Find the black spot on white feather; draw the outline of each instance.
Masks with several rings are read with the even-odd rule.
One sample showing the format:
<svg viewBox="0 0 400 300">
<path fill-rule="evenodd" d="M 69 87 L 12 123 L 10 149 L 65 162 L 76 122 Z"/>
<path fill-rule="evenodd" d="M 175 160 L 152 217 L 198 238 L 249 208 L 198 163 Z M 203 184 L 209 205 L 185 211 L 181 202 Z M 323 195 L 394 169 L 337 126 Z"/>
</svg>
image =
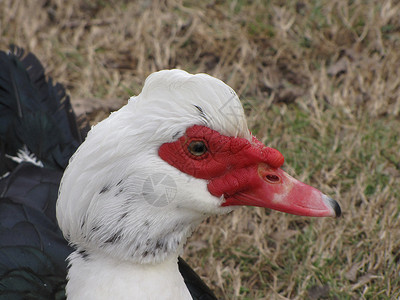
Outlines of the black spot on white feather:
<svg viewBox="0 0 400 300">
<path fill-rule="evenodd" d="M 168 246 L 168 242 L 165 242 L 163 245 L 163 251 L 166 252 L 168 251 L 169 247 Z"/>
<path fill-rule="evenodd" d="M 97 225 L 99 226 L 93 226 L 91 230 L 92 233 L 97 232 L 101 227 L 101 225 Z"/>
<path fill-rule="evenodd" d="M 199 111 L 201 119 L 202 118 L 207 124 L 208 120 L 207 116 L 204 111 L 200 106 L 196 105 L 193 106 Z"/>
<path fill-rule="evenodd" d="M 87 217 L 86 214 L 82 220 L 80 227 L 82 230 L 84 226 L 85 226 Z"/>
<path fill-rule="evenodd" d="M 111 188 L 107 185 L 105 186 L 103 186 L 103 187 L 99 193 L 99 194 L 103 194 L 109 191 L 110 189 Z"/>
<path fill-rule="evenodd" d="M 122 237 L 122 233 L 121 230 L 115 233 L 104 242 L 105 243 L 110 244 L 114 244 L 118 242 L 119 242 Z"/>
<path fill-rule="evenodd" d="M 89 259 L 89 254 L 85 251 L 87 250 L 81 249 L 79 249 L 77 253 L 78 253 L 81 258 L 85 261 L 88 261 Z"/>
<path fill-rule="evenodd" d="M 121 188 L 116 192 L 115 197 L 119 196 L 124 190 L 125 189 Z"/>
<path fill-rule="evenodd" d="M 120 222 L 125 218 L 126 218 L 129 213 L 130 212 L 125 212 L 122 214 L 121 215 L 118 221 L 119 222 Z"/>
<path fill-rule="evenodd" d="M 162 241 L 161 240 L 157 240 L 155 247 L 157 250 L 161 250 L 163 247 L 164 246 Z"/>
<path fill-rule="evenodd" d="M 183 229 L 184 225 L 182 222 L 178 222 L 174 225 L 173 230 L 173 232 L 180 231 Z"/>
<path fill-rule="evenodd" d="M 117 186 L 121 185 L 123 181 L 122 179 L 115 185 Z"/>
<path fill-rule="evenodd" d="M 198 105 L 194 105 L 194 106 L 201 114 L 205 114 L 204 113 L 203 109 L 199 106 Z"/>
<path fill-rule="evenodd" d="M 177 139 L 181 134 L 181 131 L 179 131 L 175 133 L 172 137 L 173 140 Z"/>
</svg>

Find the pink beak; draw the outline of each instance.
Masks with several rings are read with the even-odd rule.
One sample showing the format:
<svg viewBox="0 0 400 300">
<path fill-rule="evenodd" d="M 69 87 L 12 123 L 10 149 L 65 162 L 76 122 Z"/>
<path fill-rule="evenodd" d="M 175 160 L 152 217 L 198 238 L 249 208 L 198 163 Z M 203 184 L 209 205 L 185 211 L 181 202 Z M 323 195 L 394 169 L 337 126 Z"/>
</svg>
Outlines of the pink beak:
<svg viewBox="0 0 400 300">
<path fill-rule="evenodd" d="M 225 195 L 225 201 L 221 206 L 241 205 L 245 205 L 263 207 L 272 209 L 296 215 L 319 217 L 339 217 L 341 214 L 341 209 L 338 203 L 318 190 L 295 179 L 279 168 L 273 168 L 264 163 L 260 163 L 257 167 L 249 168 L 247 176 L 251 177 L 249 188 L 241 189 L 231 195 Z"/>
</svg>

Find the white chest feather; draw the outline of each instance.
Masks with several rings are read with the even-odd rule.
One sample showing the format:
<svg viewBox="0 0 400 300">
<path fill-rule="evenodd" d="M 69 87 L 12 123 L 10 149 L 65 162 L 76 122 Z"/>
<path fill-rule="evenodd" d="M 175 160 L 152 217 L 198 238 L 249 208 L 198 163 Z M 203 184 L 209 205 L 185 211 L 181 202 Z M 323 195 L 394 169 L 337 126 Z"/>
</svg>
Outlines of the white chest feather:
<svg viewBox="0 0 400 300">
<path fill-rule="evenodd" d="M 146 300 L 156 299 L 175 300 L 191 300 L 192 298 L 188 290 L 178 269 L 177 258 L 168 259 L 161 263 L 157 264 L 133 264 L 128 262 L 120 261 L 104 257 L 98 258 L 91 256 L 87 258 L 83 258 L 79 255 L 73 254 L 71 258 L 71 267 L 69 271 L 69 280 L 66 288 L 67 294 L 69 300 L 108 300 L 112 299 L 119 300 L 133 300 L 137 299 Z"/>
</svg>

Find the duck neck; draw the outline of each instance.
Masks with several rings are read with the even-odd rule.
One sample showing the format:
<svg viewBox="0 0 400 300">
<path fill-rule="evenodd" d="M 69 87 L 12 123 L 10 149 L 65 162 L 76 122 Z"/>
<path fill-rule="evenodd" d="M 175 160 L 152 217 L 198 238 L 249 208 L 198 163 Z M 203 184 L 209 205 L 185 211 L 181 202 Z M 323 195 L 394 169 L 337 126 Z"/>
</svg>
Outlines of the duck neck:
<svg viewBox="0 0 400 300">
<path fill-rule="evenodd" d="M 77 251 L 70 256 L 70 268 L 68 274 L 68 283 L 66 287 L 66 291 L 68 300 L 91 300 L 114 299 L 118 300 L 129 299 L 192 299 L 190 294 L 179 271 L 177 261 L 177 256 L 172 256 L 159 263 L 151 263 L 143 264 L 126 261 L 122 261 L 103 254 L 92 254 L 90 255 Z"/>
</svg>

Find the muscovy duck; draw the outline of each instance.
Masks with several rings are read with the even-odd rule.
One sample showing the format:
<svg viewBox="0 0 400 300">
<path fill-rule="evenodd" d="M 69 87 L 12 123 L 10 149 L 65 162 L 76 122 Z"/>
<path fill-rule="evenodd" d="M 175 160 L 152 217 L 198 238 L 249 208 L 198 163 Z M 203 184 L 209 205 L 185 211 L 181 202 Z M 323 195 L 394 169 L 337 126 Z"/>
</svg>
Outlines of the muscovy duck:
<svg viewBox="0 0 400 300">
<path fill-rule="evenodd" d="M 65 299 L 65 290 L 67 271 L 67 258 L 74 250 L 64 238 L 56 220 L 56 203 L 60 181 L 70 158 L 82 141 L 68 95 L 62 85 L 52 83 L 51 79 L 46 80 L 44 69 L 38 59 L 31 53 L 26 53 L 20 48 L 12 47 L 8 54 L 0 50 L 0 265 L 0 299 L 11 300 L 24 299 L 44 300 L 53 299 Z M 178 267 L 194 300 L 216 300 L 213 293 L 183 259 L 178 258 Z"/>
<path fill-rule="evenodd" d="M 140 94 L 131 98 L 126 105 L 92 128 L 86 139 L 72 157 L 62 179 L 57 206 L 57 219 L 66 239 L 77 248 L 69 258 L 70 266 L 66 291 L 70 299 L 192 299 L 178 268 L 177 261 L 187 238 L 198 224 L 210 215 L 227 213 L 241 205 L 259 206 L 305 216 L 340 216 L 340 207 L 336 202 L 316 189 L 296 180 L 281 169 L 284 159 L 281 153 L 274 149 L 267 147 L 250 134 L 240 100 L 232 88 L 215 78 L 205 74 L 193 75 L 181 70 L 164 70 L 152 74 L 147 78 Z"/>
</svg>

